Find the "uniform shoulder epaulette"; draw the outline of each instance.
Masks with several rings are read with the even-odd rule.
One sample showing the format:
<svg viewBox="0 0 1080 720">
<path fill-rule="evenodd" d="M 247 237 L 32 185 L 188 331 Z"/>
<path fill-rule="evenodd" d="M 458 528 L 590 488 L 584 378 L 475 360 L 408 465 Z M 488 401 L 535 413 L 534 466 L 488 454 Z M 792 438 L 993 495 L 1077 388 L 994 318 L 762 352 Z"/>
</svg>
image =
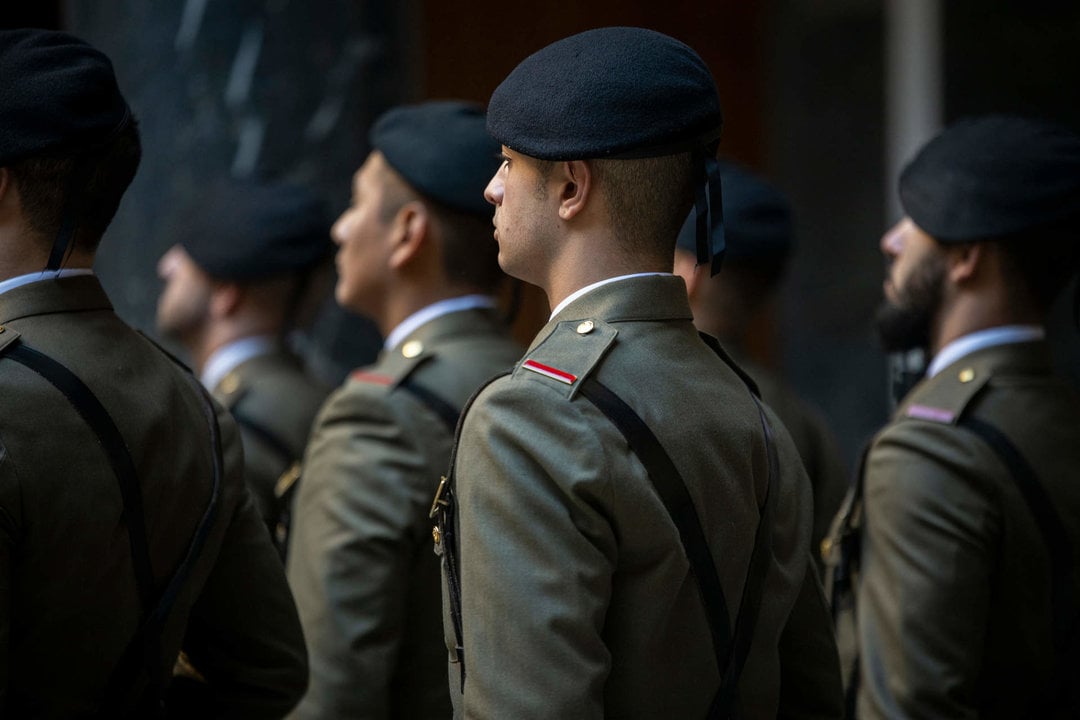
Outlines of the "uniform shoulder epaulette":
<svg viewBox="0 0 1080 720">
<path fill-rule="evenodd" d="M 0 356 L 2 356 L 5 350 L 21 336 L 19 332 L 1 325 L 0 326 Z"/>
<path fill-rule="evenodd" d="M 910 402 L 903 405 L 900 413 L 902 417 L 945 424 L 956 424 L 970 403 L 983 389 L 992 377 L 990 371 L 971 364 L 959 363 L 946 369 L 929 381 L 931 384 L 922 391 L 917 393 L 917 402 Z"/>
<path fill-rule="evenodd" d="M 409 340 L 397 347 L 382 354 L 376 364 L 357 369 L 349 375 L 351 381 L 373 386 L 383 387 L 389 390 L 398 386 L 419 366 L 433 356 L 432 351 L 420 340 Z"/>
<path fill-rule="evenodd" d="M 618 331 L 611 325 L 599 320 L 586 319 L 559 322 L 552 332 L 531 350 L 512 372 L 515 379 L 538 378 L 563 392 L 569 398 L 573 397 L 582 380 L 596 368 L 614 341 Z"/>
</svg>

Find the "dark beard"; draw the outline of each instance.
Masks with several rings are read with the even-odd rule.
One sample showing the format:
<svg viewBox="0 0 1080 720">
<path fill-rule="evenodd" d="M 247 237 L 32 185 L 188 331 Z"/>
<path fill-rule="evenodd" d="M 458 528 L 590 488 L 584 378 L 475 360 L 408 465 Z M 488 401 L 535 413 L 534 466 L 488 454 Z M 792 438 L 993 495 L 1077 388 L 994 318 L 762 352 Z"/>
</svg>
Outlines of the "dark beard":
<svg viewBox="0 0 1080 720">
<path fill-rule="evenodd" d="M 875 320 L 875 324 L 882 347 L 887 352 L 901 352 L 919 348 L 929 349 L 931 341 L 931 329 L 942 303 L 944 281 L 946 274 L 946 264 L 940 256 L 930 255 L 913 271 L 905 287 L 897 290 L 898 299 L 896 303 L 886 300 L 878 309 Z"/>
</svg>

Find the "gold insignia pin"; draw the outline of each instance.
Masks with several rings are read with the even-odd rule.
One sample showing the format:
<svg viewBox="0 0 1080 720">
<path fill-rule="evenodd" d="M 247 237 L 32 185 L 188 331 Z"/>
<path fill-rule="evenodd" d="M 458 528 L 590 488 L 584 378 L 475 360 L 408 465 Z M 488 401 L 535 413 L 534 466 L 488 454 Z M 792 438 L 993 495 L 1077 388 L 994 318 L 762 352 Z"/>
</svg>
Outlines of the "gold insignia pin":
<svg viewBox="0 0 1080 720">
<path fill-rule="evenodd" d="M 230 395 L 238 389 L 240 381 L 238 376 L 234 373 L 230 373 L 223 378 L 220 385 L 220 391 L 226 395 Z"/>
<path fill-rule="evenodd" d="M 405 343 L 402 347 L 402 355 L 406 358 L 415 358 L 423 352 L 423 343 L 417 340 L 413 340 Z"/>
<path fill-rule="evenodd" d="M 971 368 L 966 368 L 961 370 L 959 374 L 959 381 L 962 383 L 969 383 L 975 379 L 975 371 Z"/>
</svg>

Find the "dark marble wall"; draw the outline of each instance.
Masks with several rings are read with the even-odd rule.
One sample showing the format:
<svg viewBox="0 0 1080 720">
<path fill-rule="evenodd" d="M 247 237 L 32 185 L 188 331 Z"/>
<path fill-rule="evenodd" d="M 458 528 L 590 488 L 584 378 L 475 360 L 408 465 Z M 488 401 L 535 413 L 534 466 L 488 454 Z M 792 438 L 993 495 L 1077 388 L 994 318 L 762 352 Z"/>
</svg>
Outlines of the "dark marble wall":
<svg viewBox="0 0 1080 720">
<path fill-rule="evenodd" d="M 166 3 L 137 0 L 85 3 L 75 0 L 63 5 L 63 26 L 101 48 L 113 60 L 120 84 L 140 123 L 144 147 L 143 163 L 102 246 L 97 269 L 124 319 L 152 333 L 155 303 L 160 289 L 154 266 L 166 248 L 170 223 L 181 222 L 174 210 L 201 190 L 208 178 L 224 174 L 306 183 L 318 189 L 327 202 L 330 221 L 348 202 L 351 176 L 367 153 L 366 130 L 380 111 L 411 95 L 407 3 L 348 0 L 324 0 L 315 4 L 298 0 L 188 0 Z M 371 325 L 346 315 L 327 298 L 305 344 L 314 367 L 329 380 L 338 380 L 346 369 L 372 357 L 378 342 Z"/>
<path fill-rule="evenodd" d="M 802 394 L 821 410 L 835 432 L 849 462 L 853 464 L 860 445 L 884 422 L 888 411 L 886 361 L 873 340 L 872 317 L 881 296 L 882 266 L 877 241 L 884 227 L 884 17 L 880 3 L 854 2 L 817 3 L 810 0 L 779 0 L 773 4 L 772 31 L 765 38 L 771 60 L 766 77 L 767 94 L 764 115 L 769 140 L 763 171 L 789 194 L 793 205 L 797 245 L 778 317 L 781 368 Z"/>
</svg>

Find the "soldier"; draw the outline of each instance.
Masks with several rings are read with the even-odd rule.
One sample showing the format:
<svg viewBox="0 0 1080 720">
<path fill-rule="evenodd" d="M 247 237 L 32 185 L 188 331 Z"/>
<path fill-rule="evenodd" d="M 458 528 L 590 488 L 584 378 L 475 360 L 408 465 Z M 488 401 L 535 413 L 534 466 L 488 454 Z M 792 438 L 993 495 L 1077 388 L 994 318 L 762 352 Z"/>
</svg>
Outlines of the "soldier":
<svg viewBox="0 0 1080 720">
<path fill-rule="evenodd" d="M 327 402 L 315 423 L 296 497 L 287 567 L 306 635 L 313 671 L 311 688 L 294 713 L 294 718 L 445 718 L 450 712 L 440 628 L 439 565 L 432 552 L 430 500 L 448 463 L 457 416 L 469 395 L 490 376 L 513 364 L 522 351 L 508 337 L 492 297 L 502 278 L 489 232 L 490 209 L 483 197 L 484 185 L 497 164 L 497 145 L 486 135 L 482 110 L 469 104 L 447 101 L 394 108 L 379 118 L 369 135 L 373 150 L 354 177 L 352 203 L 333 227 L 339 275 L 335 298 L 344 308 L 373 317 L 386 342 L 376 365 L 356 372 Z"/>
<path fill-rule="evenodd" d="M 40 30 L 0 31 L 0 77 L 4 77 L 4 99 L 0 106 L 0 525 L 0 713 L 5 717 L 159 717 L 162 698 L 197 717 L 281 718 L 295 703 L 306 687 L 307 671 L 300 626 L 280 563 L 243 483 L 239 439 L 229 415 L 212 403 L 193 377 L 117 317 L 92 268 L 99 242 L 135 172 L 141 155 L 138 130 L 106 56 L 71 35 Z M 169 678 L 181 647 L 201 673 L 199 683 Z"/>
<path fill-rule="evenodd" d="M 859 717 L 1080 717 L 1075 681 L 1080 673 L 1077 630 L 1080 541 L 1080 397 L 1051 371 L 1043 324 L 1049 304 L 1077 267 L 1080 212 L 1080 136 L 1049 123 L 1012 116 L 986 116 L 958 122 L 928 143 L 900 175 L 899 191 L 905 217 L 881 239 L 881 249 L 890 263 L 877 328 L 887 351 L 924 347 L 932 358 L 926 377 L 903 400 L 891 421 L 873 440 L 836 531 L 834 603 L 847 610 L 854 591 L 859 656 L 852 691 Z"/>
<path fill-rule="evenodd" d="M 726 248 L 723 274 L 711 280 L 705 268 L 696 266 L 695 226 L 694 212 L 685 221 L 676 242 L 675 271 L 686 283 L 695 325 L 700 330 L 715 336 L 756 382 L 766 403 L 775 411 L 792 436 L 810 479 L 813 496 L 812 551 L 820 546 L 843 499 L 848 483 L 845 469 L 831 432 L 817 411 L 805 403 L 786 382 L 770 370 L 747 359 L 746 342 L 752 325 L 760 319 L 762 311 L 774 302 L 794 245 L 790 203 L 779 190 L 739 165 L 726 161 L 719 161 L 723 190 L 723 211 Z M 820 554 L 812 552 L 813 557 L 820 563 Z"/>
<path fill-rule="evenodd" d="M 836 653 L 821 592 L 809 559 L 810 487 L 795 448 L 776 416 L 759 404 L 753 386 L 712 340 L 703 342 L 693 325 L 684 282 L 671 274 L 676 237 L 696 194 L 701 215 L 698 262 L 709 263 L 719 224 L 719 180 L 715 157 L 721 119 L 716 87 L 704 63 L 689 47 L 660 33 L 634 28 L 603 28 L 562 39 L 527 58 L 497 87 L 488 106 L 488 132 L 503 145 L 503 163 L 488 186 L 501 265 L 509 274 L 542 287 L 552 307 L 552 316 L 514 370 L 488 384 L 474 397 L 463 418 L 450 477 L 435 499 L 447 597 L 444 624 L 456 717 L 725 717 L 736 708 L 745 718 L 836 715 L 841 699 Z"/>
<path fill-rule="evenodd" d="M 175 243 L 159 261 L 158 272 L 165 285 L 157 307 L 157 330 L 181 343 L 189 353 L 205 387 L 228 409 L 239 425 L 244 447 L 246 481 L 265 522 L 276 538 L 285 505 L 282 499 L 295 478 L 314 418 L 329 389 L 306 372 L 286 341 L 307 292 L 330 253 L 329 224 L 322 206 L 312 193 L 298 186 L 222 180 L 210 186 L 176 224 Z"/>
</svg>

